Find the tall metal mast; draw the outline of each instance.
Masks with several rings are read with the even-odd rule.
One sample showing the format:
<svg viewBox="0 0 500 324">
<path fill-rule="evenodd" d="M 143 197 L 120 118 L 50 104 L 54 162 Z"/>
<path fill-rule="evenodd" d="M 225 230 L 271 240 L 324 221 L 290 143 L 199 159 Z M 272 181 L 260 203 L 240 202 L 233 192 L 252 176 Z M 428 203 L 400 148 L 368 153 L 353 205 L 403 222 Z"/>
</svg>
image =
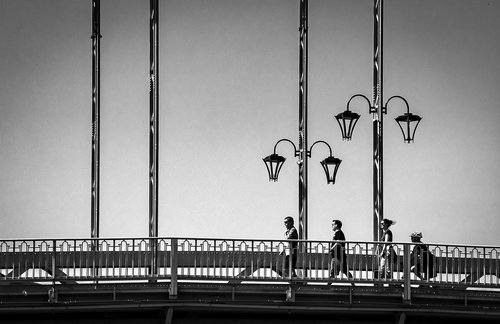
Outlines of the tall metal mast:
<svg viewBox="0 0 500 324">
<path fill-rule="evenodd" d="M 91 238 L 99 238 L 99 201 L 100 193 L 99 189 L 100 181 L 100 123 L 100 38 L 102 37 L 100 33 L 100 0 L 92 0 L 92 80 L 92 150 L 91 183 Z"/>
<path fill-rule="evenodd" d="M 307 92 L 308 70 L 308 40 L 307 36 L 308 26 L 308 0 L 300 0 L 299 25 L 299 239 L 308 240 L 308 221 L 307 217 L 308 213 L 307 196 L 308 176 L 307 172 L 308 168 L 307 144 Z"/>
<path fill-rule="evenodd" d="M 373 203 L 374 207 L 373 222 L 373 240 L 377 242 L 380 238 L 380 221 L 384 218 L 383 214 L 383 116 L 384 112 L 383 101 L 383 0 L 374 0 L 374 46 L 373 69 L 373 151 Z"/>
<path fill-rule="evenodd" d="M 149 102 L 150 110 L 150 136 L 149 143 L 150 143 L 149 158 L 149 237 L 158 237 L 158 171 L 159 149 L 158 145 L 159 137 L 159 96 L 158 92 L 159 80 L 159 21 L 158 17 L 159 13 L 159 7 L 158 0 L 150 0 L 150 98 Z"/>
</svg>

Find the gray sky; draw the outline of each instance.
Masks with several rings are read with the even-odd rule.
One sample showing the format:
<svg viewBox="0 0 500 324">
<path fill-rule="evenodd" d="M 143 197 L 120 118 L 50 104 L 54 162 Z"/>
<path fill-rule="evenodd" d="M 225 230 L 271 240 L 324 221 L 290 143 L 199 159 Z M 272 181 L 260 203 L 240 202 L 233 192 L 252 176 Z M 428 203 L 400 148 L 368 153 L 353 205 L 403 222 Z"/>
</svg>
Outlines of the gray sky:
<svg viewBox="0 0 500 324">
<path fill-rule="evenodd" d="M 270 154 L 277 139 L 288 138 L 298 144 L 298 0 L 161 0 L 160 5 L 160 159 L 159 236 L 243 238 L 282 238 L 284 215 L 298 216 L 298 168 L 290 145 L 278 145 L 278 153 L 288 158 L 276 183 L 269 183 L 262 158 Z M 423 230 L 425 242 L 500 245 L 500 176 L 499 161 L 500 124 L 500 41 L 500 2 L 482 0 L 385 0 L 384 43 L 384 99 L 399 94 L 407 99 L 413 113 L 424 116 L 412 145 L 405 144 L 393 118 L 406 111 L 400 101 L 391 101 L 384 122 L 384 178 L 385 216 L 398 222 L 393 229 L 395 241 L 409 241 L 409 232 Z M 0 238 L 90 237 L 91 97 L 91 0 L 1 0 L 0 29 L 5 31 L 0 42 Z M 330 219 L 342 219 L 348 240 L 372 240 L 372 123 L 365 101 L 353 101 L 350 107 L 362 115 L 351 142 L 343 142 L 334 115 L 344 110 L 350 96 L 360 93 L 372 98 L 372 64 L 373 0 L 309 0 L 309 143 L 323 139 L 331 145 L 335 155 L 343 160 L 334 186 L 327 186 L 319 162 L 329 153 L 325 147 L 315 146 L 309 165 L 309 239 L 331 239 Z M 102 0 L 101 9 L 101 237 L 148 236 L 149 47 L 149 0 Z"/>
</svg>

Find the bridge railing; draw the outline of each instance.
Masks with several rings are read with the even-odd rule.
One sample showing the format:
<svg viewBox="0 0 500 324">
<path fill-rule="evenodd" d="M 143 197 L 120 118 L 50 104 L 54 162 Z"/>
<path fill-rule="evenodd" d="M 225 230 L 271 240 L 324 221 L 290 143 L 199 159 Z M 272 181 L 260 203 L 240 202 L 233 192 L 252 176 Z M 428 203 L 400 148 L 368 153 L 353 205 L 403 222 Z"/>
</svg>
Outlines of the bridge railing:
<svg viewBox="0 0 500 324">
<path fill-rule="evenodd" d="M 415 244 L 395 242 L 386 245 L 378 242 L 346 242 L 343 251 L 332 250 L 332 241 L 297 241 L 292 244 L 288 241 L 276 240 L 189 238 L 101 238 L 97 239 L 15 240 L 0 240 L 0 282 L 44 281 L 74 283 L 90 281 L 143 280 L 168 280 L 175 282 L 182 280 L 212 280 L 233 282 L 252 281 L 288 282 L 293 281 L 348 283 L 420 285 L 500 288 L 500 247 L 435 244 L 427 244 L 429 252 L 417 256 Z M 383 272 L 380 268 L 382 259 L 388 265 Z M 385 247 L 386 251 L 395 251 L 379 256 Z M 339 260 L 332 263 L 332 258 Z"/>
</svg>

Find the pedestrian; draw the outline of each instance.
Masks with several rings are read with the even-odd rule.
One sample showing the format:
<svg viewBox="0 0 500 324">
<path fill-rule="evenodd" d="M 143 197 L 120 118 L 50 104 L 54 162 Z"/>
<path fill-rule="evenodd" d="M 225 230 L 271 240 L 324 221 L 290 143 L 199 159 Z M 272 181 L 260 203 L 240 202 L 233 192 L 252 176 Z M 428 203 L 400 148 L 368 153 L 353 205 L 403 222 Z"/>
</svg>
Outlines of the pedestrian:
<svg viewBox="0 0 500 324">
<path fill-rule="evenodd" d="M 434 269 L 435 257 L 429 249 L 428 245 L 422 242 L 421 240 L 423 236 L 421 231 L 417 231 L 410 234 L 411 240 L 415 245 L 411 252 L 410 261 L 410 269 L 419 279 L 427 280 L 436 276 L 435 270 Z"/>
<path fill-rule="evenodd" d="M 339 220 L 332 220 L 332 229 L 334 233 L 333 239 L 333 243 L 330 249 L 331 260 L 330 273 L 330 277 L 336 277 L 341 272 L 349 278 L 353 277 L 348 270 L 345 236 L 342 230 L 342 222 Z"/>
<path fill-rule="evenodd" d="M 297 259 L 298 236 L 298 232 L 294 226 L 294 220 L 292 216 L 288 216 L 284 218 L 284 223 L 286 230 L 284 234 L 284 238 L 288 241 L 288 247 L 281 251 L 280 255 L 285 255 L 285 266 L 284 264 L 285 272 L 284 277 L 288 277 L 291 271 L 292 278 L 297 276 L 295 271 Z M 279 275 L 283 276 L 282 270 L 278 270 Z"/>
<path fill-rule="evenodd" d="M 392 274 L 394 265 L 397 261 L 397 255 L 393 248 L 392 244 L 389 243 L 393 241 L 393 236 L 392 232 L 389 228 L 397 222 L 387 219 L 383 219 L 380 224 L 382 231 L 381 235 L 380 242 L 382 242 L 379 246 L 379 262 L 378 277 L 384 279 L 392 277 Z"/>
</svg>

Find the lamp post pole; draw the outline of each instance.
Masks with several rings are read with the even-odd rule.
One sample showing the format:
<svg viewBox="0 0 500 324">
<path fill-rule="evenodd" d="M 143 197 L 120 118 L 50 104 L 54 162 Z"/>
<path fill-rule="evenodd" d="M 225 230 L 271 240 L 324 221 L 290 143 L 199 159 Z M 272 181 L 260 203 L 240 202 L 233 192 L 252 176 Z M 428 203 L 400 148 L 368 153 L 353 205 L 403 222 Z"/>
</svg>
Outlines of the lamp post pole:
<svg viewBox="0 0 500 324">
<path fill-rule="evenodd" d="M 383 219 L 383 115 L 384 111 L 383 100 L 383 0 L 374 0 L 374 46 L 373 69 L 373 100 L 372 104 L 373 120 L 373 241 L 378 241 L 380 237 L 379 228 L 380 221 Z"/>
<path fill-rule="evenodd" d="M 149 141 L 150 145 L 149 156 L 149 235 L 152 254 L 151 263 L 150 274 L 157 275 L 158 271 L 157 252 L 157 243 L 156 238 L 158 235 L 158 188 L 159 136 L 159 28 L 159 0 L 150 0 L 150 99 L 149 103 L 150 109 L 150 137 Z"/>
<path fill-rule="evenodd" d="M 299 158 L 297 162 L 299 169 L 299 202 L 298 231 L 299 239 L 308 240 L 308 193 L 307 189 L 308 183 L 308 160 L 312 155 L 312 149 L 316 144 L 321 143 L 327 146 L 329 150 L 329 156 L 320 162 L 327 178 L 327 184 L 334 184 L 336 176 L 341 160 L 333 156 L 332 150 L 330 146 L 327 142 L 320 140 L 313 143 L 309 149 L 307 139 L 307 86 L 308 54 L 307 36 L 308 20 L 308 0 L 299 0 L 300 9 L 299 10 L 299 82 L 298 86 L 299 92 L 299 144 L 297 149 L 294 142 L 286 138 L 280 140 L 275 144 L 273 154 L 263 158 L 265 164 L 268 172 L 270 181 L 277 181 L 282 166 L 286 159 L 282 156 L 276 154 L 276 149 L 279 143 L 285 141 L 293 145 L 294 151 L 294 156 Z"/>
<path fill-rule="evenodd" d="M 100 0 L 93 0 L 92 3 L 92 64 L 92 144 L 91 148 L 92 152 L 91 191 L 91 238 L 99 238 L 99 201 L 100 193 L 99 189 L 100 179 L 100 96 L 100 40 L 101 36 L 100 31 Z"/>
<path fill-rule="evenodd" d="M 380 238 L 380 229 L 379 224 L 384 217 L 383 188 L 383 115 L 387 113 L 387 106 L 390 101 L 397 98 L 403 101 L 406 107 L 406 113 L 395 118 L 403 134 L 404 141 L 408 143 L 413 142 L 416 129 L 422 118 L 410 112 L 408 103 L 406 99 L 398 95 L 390 97 L 383 105 L 383 0 L 374 0 L 374 27 L 373 42 L 374 46 L 373 57 L 373 93 L 372 102 L 365 96 L 361 94 L 357 94 L 352 96 L 347 103 L 347 109 L 343 112 L 335 116 L 339 125 L 344 140 L 351 140 L 353 131 L 360 115 L 349 110 L 349 105 L 353 99 L 359 97 L 365 99 L 369 106 L 369 111 L 373 117 L 373 241 L 378 241 Z"/>
<path fill-rule="evenodd" d="M 150 110 L 150 137 L 149 141 L 150 145 L 149 156 L 149 229 L 149 237 L 158 237 L 158 171 L 159 149 L 158 145 L 159 137 L 159 96 L 158 92 L 159 72 L 159 32 L 158 28 L 159 22 L 159 7 L 158 0 L 150 0 L 150 98 L 149 102 Z"/>
<path fill-rule="evenodd" d="M 308 168 L 307 143 L 307 91 L 308 69 L 308 41 L 307 37 L 308 21 L 308 0 L 300 0 L 299 21 L 299 143 L 299 219 L 299 239 L 308 240 L 308 193 L 307 189 L 308 181 L 308 176 L 307 172 Z"/>
</svg>

